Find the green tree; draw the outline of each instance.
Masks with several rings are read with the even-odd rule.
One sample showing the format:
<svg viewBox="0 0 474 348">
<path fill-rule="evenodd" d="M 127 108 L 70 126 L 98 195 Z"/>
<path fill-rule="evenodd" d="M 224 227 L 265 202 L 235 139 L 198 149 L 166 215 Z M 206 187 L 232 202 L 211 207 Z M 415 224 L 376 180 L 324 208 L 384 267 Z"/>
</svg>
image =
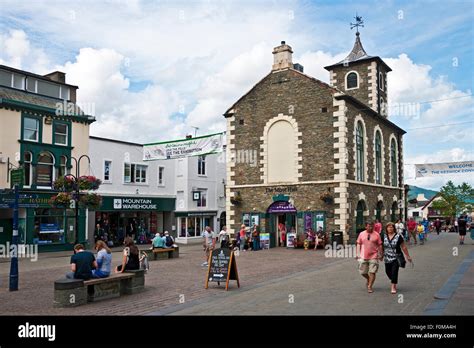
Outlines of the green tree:
<svg viewBox="0 0 474 348">
<path fill-rule="evenodd" d="M 452 181 L 448 181 L 440 190 L 439 195 L 440 199 L 433 201 L 433 208 L 439 210 L 443 216 L 453 218 L 460 213 L 464 213 L 468 208 L 469 204 L 467 203 L 467 199 L 474 197 L 474 191 L 472 187 L 467 183 L 463 183 L 460 185 L 454 185 Z"/>
</svg>

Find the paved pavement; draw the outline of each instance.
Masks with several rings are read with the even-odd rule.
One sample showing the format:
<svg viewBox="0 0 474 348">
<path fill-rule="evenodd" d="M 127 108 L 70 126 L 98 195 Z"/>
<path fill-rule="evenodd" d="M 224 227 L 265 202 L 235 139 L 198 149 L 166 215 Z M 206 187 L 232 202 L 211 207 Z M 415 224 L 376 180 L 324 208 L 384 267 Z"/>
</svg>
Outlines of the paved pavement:
<svg viewBox="0 0 474 348">
<path fill-rule="evenodd" d="M 459 268 L 473 249 L 470 239 L 464 247 L 457 245 L 457 235 L 442 233 L 440 237 L 433 235 L 425 245 L 409 248 L 415 260 L 415 268 L 402 270 L 400 276 L 399 294 L 393 296 L 389 291 L 389 284 L 382 267 L 375 285 L 373 294 L 367 294 L 363 278 L 358 275 L 355 259 L 325 258 L 323 250 L 314 251 L 294 250 L 279 248 L 255 252 L 242 252 L 236 259 L 242 287 L 237 288 L 236 282 L 231 280 L 230 289 L 226 292 L 223 287 L 211 282 L 209 289 L 204 289 L 206 269 L 200 266 L 203 260 L 202 246 L 198 245 L 180 246 L 180 258 L 151 262 L 151 268 L 146 277 L 146 290 L 139 294 L 89 304 L 71 309 L 53 308 L 53 281 L 62 277 L 69 267 L 69 255 L 49 253 L 40 255 L 38 262 L 31 262 L 25 259 L 20 259 L 20 291 L 8 292 L 9 263 L 0 263 L 0 314 L 5 315 L 104 315 L 221 314 L 225 315 L 284 314 L 422 314 L 434 299 L 433 297 Z M 463 270 L 458 286 L 451 295 L 443 310 L 445 314 L 473 314 L 474 300 L 474 271 L 471 258 Z M 120 253 L 116 251 L 113 255 L 114 265 L 120 261 Z M 459 255 L 453 256 L 453 247 L 458 247 Z"/>
</svg>

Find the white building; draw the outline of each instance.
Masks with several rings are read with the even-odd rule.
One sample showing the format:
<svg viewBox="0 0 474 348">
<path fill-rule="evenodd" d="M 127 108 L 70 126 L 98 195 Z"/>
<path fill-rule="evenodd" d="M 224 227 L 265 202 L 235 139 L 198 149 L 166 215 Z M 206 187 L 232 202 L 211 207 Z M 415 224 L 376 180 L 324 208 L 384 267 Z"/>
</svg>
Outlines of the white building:
<svg viewBox="0 0 474 348">
<path fill-rule="evenodd" d="M 192 241 L 201 241 L 200 234 L 206 225 L 218 230 L 225 222 L 225 154 L 169 160 L 143 161 L 143 146 L 140 144 L 90 136 L 91 175 L 99 177 L 103 182 L 98 192 L 103 198 L 101 209 L 89 215 L 89 236 L 94 237 L 97 224 L 119 242 L 126 235 L 135 234 L 135 240 L 143 242 L 157 232 L 170 231 L 178 243 L 188 243 Z M 196 193 L 197 200 L 193 200 L 193 191 Z"/>
</svg>

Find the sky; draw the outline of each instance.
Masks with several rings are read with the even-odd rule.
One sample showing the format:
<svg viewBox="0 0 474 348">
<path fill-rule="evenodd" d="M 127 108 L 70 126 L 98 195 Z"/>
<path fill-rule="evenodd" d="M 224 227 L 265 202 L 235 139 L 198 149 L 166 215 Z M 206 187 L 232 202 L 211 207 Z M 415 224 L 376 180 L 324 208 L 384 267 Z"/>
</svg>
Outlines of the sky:
<svg viewBox="0 0 474 348">
<path fill-rule="evenodd" d="M 225 131 L 225 120 L 222 115 L 233 103 L 271 70 L 273 48 L 283 40 L 293 48 L 293 62 L 303 64 L 305 73 L 329 83 L 329 74 L 323 67 L 342 60 L 352 48 L 355 37 L 350 25 L 356 13 L 364 18 L 364 27 L 360 29 L 363 46 L 369 55 L 380 56 L 394 70 L 388 74 L 389 119 L 407 131 L 404 141 L 405 179 L 407 184 L 436 189 L 450 179 L 457 183 L 465 181 L 474 186 L 474 177 L 465 175 L 435 178 L 415 178 L 414 164 L 474 160 L 473 125 L 474 6 L 472 1 L 234 1 L 146 1 L 132 0 L 44 1 L 38 0 L 14 1 L 0 0 L 0 63 L 40 74 L 58 70 L 65 72 L 67 83 L 78 85 L 78 103 L 98 120 L 91 127 L 91 135 L 143 143 L 178 139 L 195 132 L 199 135 Z"/>
</svg>

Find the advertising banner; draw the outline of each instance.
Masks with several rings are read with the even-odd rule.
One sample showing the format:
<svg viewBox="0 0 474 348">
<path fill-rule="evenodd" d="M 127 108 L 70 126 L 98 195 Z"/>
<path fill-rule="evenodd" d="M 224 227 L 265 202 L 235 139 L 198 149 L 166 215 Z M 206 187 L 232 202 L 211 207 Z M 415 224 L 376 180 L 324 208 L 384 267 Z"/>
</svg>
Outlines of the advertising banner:
<svg viewBox="0 0 474 348">
<path fill-rule="evenodd" d="M 223 132 L 210 135 L 173 141 L 148 144 L 143 145 L 143 160 L 146 161 L 182 158 L 193 156 L 197 156 L 222 152 L 223 148 Z"/>
<path fill-rule="evenodd" d="M 424 164 L 415 164 L 416 177 L 434 177 L 448 174 L 452 175 L 457 174 L 474 174 L 474 161 L 466 161 L 464 162 L 436 163 Z"/>
</svg>

